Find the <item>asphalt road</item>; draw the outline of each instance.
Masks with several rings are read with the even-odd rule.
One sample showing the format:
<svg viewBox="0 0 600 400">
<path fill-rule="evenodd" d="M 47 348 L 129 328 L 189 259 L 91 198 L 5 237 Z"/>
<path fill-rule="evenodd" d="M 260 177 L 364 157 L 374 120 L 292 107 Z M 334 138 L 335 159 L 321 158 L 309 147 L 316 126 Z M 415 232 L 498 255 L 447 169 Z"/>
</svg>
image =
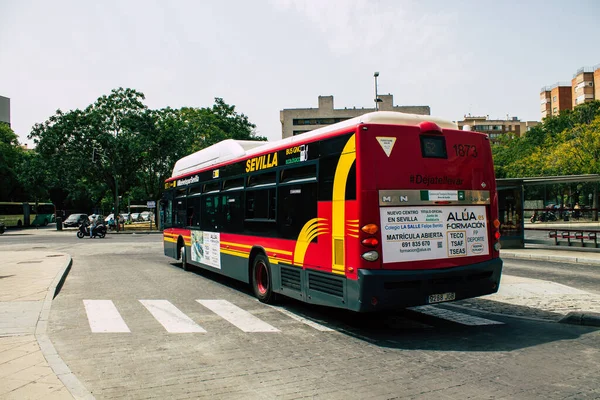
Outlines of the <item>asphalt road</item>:
<svg viewBox="0 0 600 400">
<path fill-rule="evenodd" d="M 600 340 L 598 328 L 575 326 L 466 310 L 457 311 L 448 306 L 372 315 L 362 315 L 287 301 L 274 308 L 257 302 L 246 286 L 205 271 L 184 272 L 172 260 L 162 255 L 162 237 L 158 235 L 110 235 L 105 239 L 77 239 L 74 233 L 24 232 L 0 237 L 0 251 L 38 248 L 65 251 L 73 257 L 73 266 L 60 293 L 53 302 L 48 329 L 48 334 L 60 356 L 91 393 L 98 399 L 188 398 L 257 399 L 317 398 L 322 399 L 378 399 L 401 398 L 482 399 L 599 398 Z M 562 283 L 591 291 L 599 279 L 593 267 L 554 264 L 526 261 L 507 261 L 505 272 L 524 276 L 562 279 Z"/>
</svg>

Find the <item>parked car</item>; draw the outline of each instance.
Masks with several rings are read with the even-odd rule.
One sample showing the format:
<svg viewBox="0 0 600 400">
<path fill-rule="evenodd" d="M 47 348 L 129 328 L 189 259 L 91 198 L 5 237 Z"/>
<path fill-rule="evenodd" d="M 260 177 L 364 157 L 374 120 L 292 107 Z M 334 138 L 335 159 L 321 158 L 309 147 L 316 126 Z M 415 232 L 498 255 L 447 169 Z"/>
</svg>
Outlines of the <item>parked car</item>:
<svg viewBox="0 0 600 400">
<path fill-rule="evenodd" d="M 141 221 L 139 213 L 131 213 L 130 216 L 132 222 L 136 222 Z"/>
<path fill-rule="evenodd" d="M 131 221 L 131 215 L 127 213 L 121 213 L 121 218 L 123 222 L 127 222 Z"/>
<path fill-rule="evenodd" d="M 77 213 L 75 214 L 71 214 L 63 223 L 64 227 L 78 227 L 84 222 L 88 220 L 88 215 L 86 214 Z"/>
<path fill-rule="evenodd" d="M 153 212 L 149 211 L 145 211 L 141 213 L 140 212 L 140 216 L 143 221 L 150 221 L 153 215 Z"/>
</svg>

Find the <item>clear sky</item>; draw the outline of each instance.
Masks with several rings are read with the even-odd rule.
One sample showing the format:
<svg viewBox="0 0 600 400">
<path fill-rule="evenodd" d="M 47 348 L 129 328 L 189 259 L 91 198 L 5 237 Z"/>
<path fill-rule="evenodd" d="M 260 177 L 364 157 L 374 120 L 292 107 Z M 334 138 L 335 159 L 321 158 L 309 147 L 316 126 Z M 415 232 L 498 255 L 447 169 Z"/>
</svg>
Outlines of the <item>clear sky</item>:
<svg viewBox="0 0 600 400">
<path fill-rule="evenodd" d="M 374 71 L 379 71 L 379 94 L 393 93 L 395 105 L 430 105 L 432 115 L 458 120 L 468 113 L 504 119 L 507 114 L 526 120 L 540 120 L 539 88 L 560 81 L 569 81 L 578 68 L 600 64 L 600 0 L 455 1 L 437 0 L 229 0 L 166 1 L 144 0 L 62 1 L 0 0 L 0 95 L 11 98 L 11 125 L 24 143 L 34 123 L 43 122 L 58 109 L 67 110 L 85 107 L 115 87 L 129 87 L 145 93 L 148 107 L 212 107 L 214 97 L 221 97 L 257 125 L 257 133 L 273 140 L 281 138 L 280 109 L 318 107 L 318 95 L 334 95 L 334 107 L 374 107 Z"/>
</svg>

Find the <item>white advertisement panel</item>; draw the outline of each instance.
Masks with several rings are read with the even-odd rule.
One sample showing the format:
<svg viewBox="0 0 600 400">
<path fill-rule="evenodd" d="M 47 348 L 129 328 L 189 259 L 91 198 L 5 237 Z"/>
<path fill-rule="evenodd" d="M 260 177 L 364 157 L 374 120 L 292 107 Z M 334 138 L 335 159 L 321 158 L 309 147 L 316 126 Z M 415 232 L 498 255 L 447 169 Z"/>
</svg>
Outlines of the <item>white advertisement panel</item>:
<svg viewBox="0 0 600 400">
<path fill-rule="evenodd" d="M 380 218 L 382 230 L 382 245 L 383 249 L 382 262 L 387 263 L 487 255 L 489 251 L 486 212 L 485 206 L 413 206 L 409 207 L 380 207 Z"/>
<path fill-rule="evenodd" d="M 192 229 L 191 234 L 191 257 L 192 261 L 208 265 L 215 268 L 221 269 L 220 258 L 220 234 L 215 232 L 196 231 Z"/>
</svg>

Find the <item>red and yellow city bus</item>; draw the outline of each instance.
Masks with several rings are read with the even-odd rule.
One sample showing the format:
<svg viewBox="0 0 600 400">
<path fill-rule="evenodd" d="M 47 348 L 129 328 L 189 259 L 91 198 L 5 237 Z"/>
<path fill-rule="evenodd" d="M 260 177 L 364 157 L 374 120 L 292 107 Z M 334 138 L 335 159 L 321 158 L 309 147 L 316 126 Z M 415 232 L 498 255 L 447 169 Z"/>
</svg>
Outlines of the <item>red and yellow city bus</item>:
<svg viewBox="0 0 600 400">
<path fill-rule="evenodd" d="M 486 134 L 457 130 L 456 124 L 433 117 L 378 111 L 276 142 L 224 141 L 179 160 L 175 165 L 172 177 L 166 180 L 162 208 L 165 255 L 181 260 L 184 268 L 194 266 L 208 269 L 250 284 L 259 300 L 268 303 L 283 295 L 307 302 L 359 311 L 374 311 L 464 299 L 493 293 L 498 290 L 501 273 L 497 196 L 490 143 Z"/>
</svg>

